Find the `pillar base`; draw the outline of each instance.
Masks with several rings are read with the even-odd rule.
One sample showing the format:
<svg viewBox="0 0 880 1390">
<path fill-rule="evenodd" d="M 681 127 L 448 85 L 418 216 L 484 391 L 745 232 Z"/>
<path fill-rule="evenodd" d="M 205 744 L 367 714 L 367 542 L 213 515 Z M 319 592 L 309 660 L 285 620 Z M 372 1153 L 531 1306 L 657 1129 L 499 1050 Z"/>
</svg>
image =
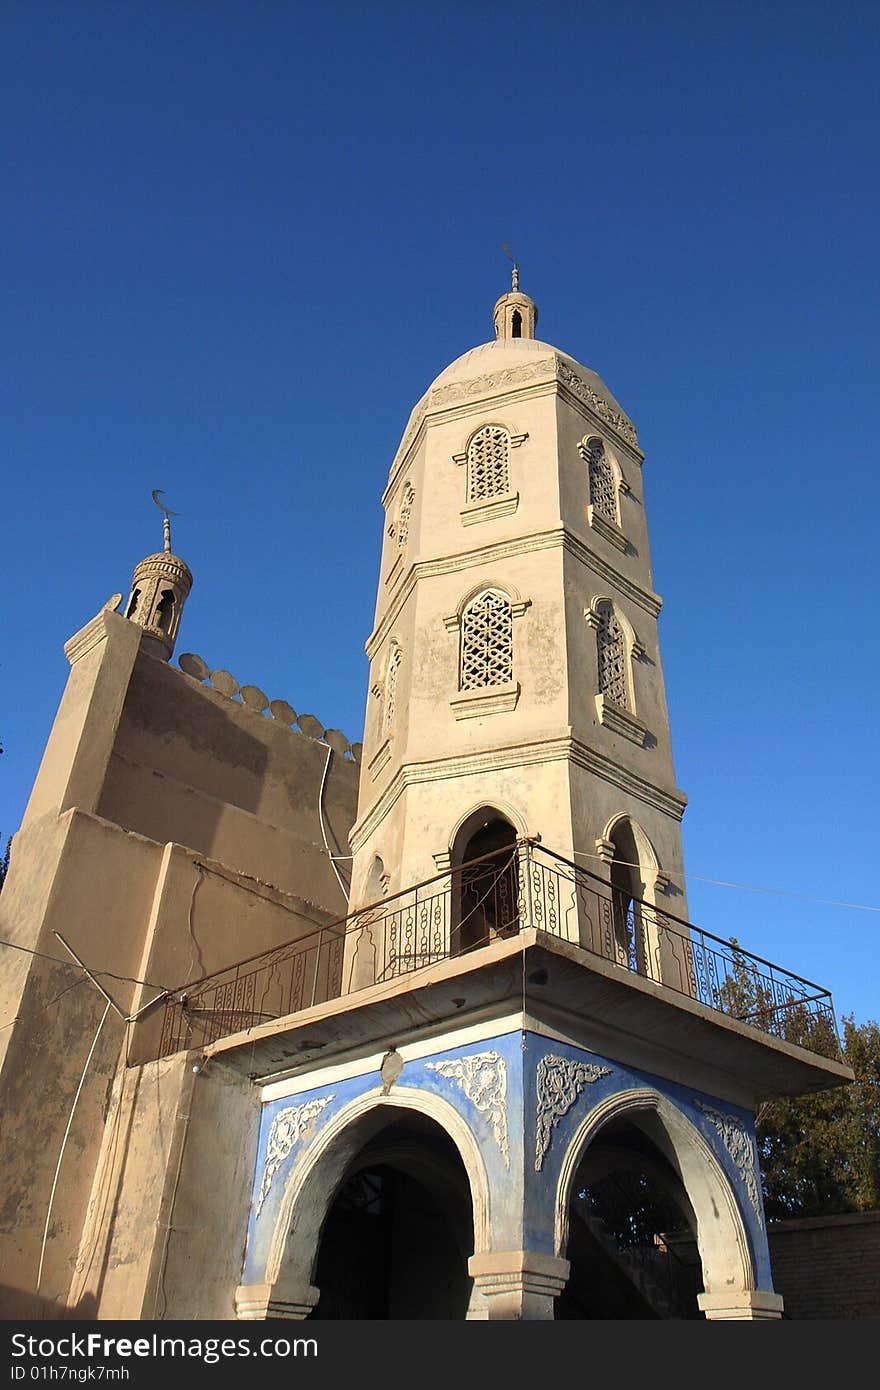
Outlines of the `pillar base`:
<svg viewBox="0 0 880 1390">
<path fill-rule="evenodd" d="M 783 1307 L 783 1298 L 770 1290 L 747 1290 L 736 1292 L 702 1293 L 697 1296 L 699 1307 L 707 1320 L 753 1320 L 778 1319 L 782 1317 Z"/>
<path fill-rule="evenodd" d="M 238 1286 L 235 1293 L 235 1310 L 237 1320 L 264 1320 L 268 1318 L 288 1320 L 304 1320 L 318 1302 L 320 1291 L 313 1286 L 305 1285 L 298 1288 L 285 1288 L 280 1285 L 260 1284 Z"/>
<path fill-rule="evenodd" d="M 476 1254 L 469 1259 L 469 1272 L 474 1279 L 476 1288 L 485 1300 L 485 1317 L 489 1320 L 552 1320 L 554 1316 L 554 1301 L 565 1285 L 570 1271 L 570 1261 L 529 1251 L 505 1251 Z"/>
</svg>

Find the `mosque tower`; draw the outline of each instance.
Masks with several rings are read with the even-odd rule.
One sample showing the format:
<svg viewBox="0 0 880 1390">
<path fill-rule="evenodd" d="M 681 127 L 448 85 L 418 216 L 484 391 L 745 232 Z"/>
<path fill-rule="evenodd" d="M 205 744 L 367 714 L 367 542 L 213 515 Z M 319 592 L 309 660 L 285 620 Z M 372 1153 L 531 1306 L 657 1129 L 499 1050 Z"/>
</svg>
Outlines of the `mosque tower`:
<svg viewBox="0 0 880 1390">
<path fill-rule="evenodd" d="M 675 783 L 658 633 L 659 598 L 653 587 L 642 479 L 643 457 L 632 422 L 597 374 L 535 336 L 538 306 L 520 290 L 515 267 L 512 288 L 494 305 L 495 340 L 465 353 L 442 372 L 413 410 L 384 493 L 384 540 L 374 628 L 366 646 L 371 665 L 357 823 L 353 831 L 352 908 L 529 838 L 613 882 L 624 896 L 661 905 L 686 918 L 680 824 L 686 800 Z M 453 953 L 476 943 L 488 927 L 475 917 L 446 924 Z M 595 924 L 570 921 L 567 935 L 587 945 Z M 618 924 L 618 948 L 627 955 L 646 949 Z M 361 985 L 372 966 L 362 953 L 351 979 Z"/>
<path fill-rule="evenodd" d="M 374 627 L 367 642 L 370 670 L 348 916 L 302 956 L 248 964 L 254 998 L 289 980 L 300 1010 L 214 1043 L 206 1055 L 248 1066 L 263 1102 L 238 1317 L 518 1319 L 662 1317 L 779 1318 L 783 1305 L 772 1284 L 753 1120 L 761 1098 L 836 1085 L 851 1075 L 839 1061 L 828 994 L 689 925 L 679 829 L 686 800 L 674 780 L 638 441 L 633 423 L 597 374 L 535 335 L 539 312 L 514 271 L 512 287 L 494 306 L 495 340 L 468 351 L 440 373 L 411 413 L 383 495 L 384 535 Z M 343 942 L 340 996 L 319 1002 L 302 988 Z M 649 1193 L 653 1224 L 635 1256 L 625 1237 Z M 186 1007 L 203 1008 L 231 976 L 207 984 Z M 657 1294 L 660 1264 L 674 1296 Z"/>
</svg>

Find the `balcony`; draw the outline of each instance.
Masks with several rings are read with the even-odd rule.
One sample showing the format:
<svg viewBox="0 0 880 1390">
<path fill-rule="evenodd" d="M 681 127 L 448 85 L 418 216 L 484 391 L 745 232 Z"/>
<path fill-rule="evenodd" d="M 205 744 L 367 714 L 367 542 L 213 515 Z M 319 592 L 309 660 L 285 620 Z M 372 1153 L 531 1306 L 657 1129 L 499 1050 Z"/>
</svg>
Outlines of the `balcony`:
<svg viewBox="0 0 880 1390">
<path fill-rule="evenodd" d="M 628 897 L 599 877 L 529 840 L 436 876 L 303 937 L 194 982 L 166 997 L 161 1031 L 151 1055 L 164 1057 L 184 1049 L 206 1049 L 220 1040 L 343 998 L 348 1006 L 381 996 L 430 984 L 445 961 L 474 973 L 490 956 L 483 948 L 519 938 L 539 946 L 565 942 L 564 956 L 579 969 L 601 974 L 610 984 L 650 982 L 651 1003 L 680 1001 L 742 1023 L 748 1029 L 837 1062 L 841 1050 L 829 991 L 669 913 L 656 904 Z"/>
</svg>

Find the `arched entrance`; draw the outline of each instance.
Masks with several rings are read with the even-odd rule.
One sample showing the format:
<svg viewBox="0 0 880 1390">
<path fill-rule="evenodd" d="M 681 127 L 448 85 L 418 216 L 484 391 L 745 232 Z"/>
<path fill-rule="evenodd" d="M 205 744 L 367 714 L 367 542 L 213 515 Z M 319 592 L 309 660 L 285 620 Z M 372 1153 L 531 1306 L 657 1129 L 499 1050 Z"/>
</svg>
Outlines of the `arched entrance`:
<svg viewBox="0 0 880 1390">
<path fill-rule="evenodd" d="M 732 1309 L 749 1308 L 757 1316 L 778 1316 L 778 1301 L 769 1290 L 758 1290 L 752 1246 L 738 1195 L 709 1144 L 683 1110 L 660 1092 L 648 1087 L 621 1092 L 599 1103 L 580 1124 L 564 1157 L 556 1195 L 556 1251 L 572 1261 L 567 1302 L 559 1306 L 562 1317 L 697 1317 L 696 1305 L 712 1317 L 742 1316 Z M 596 1311 L 603 1298 L 616 1298 L 616 1310 Z M 612 1289 L 610 1269 L 617 1268 Z M 597 1261 L 606 1281 L 597 1276 Z"/>
<path fill-rule="evenodd" d="M 513 825 L 494 808 L 486 807 L 473 813 L 463 824 L 456 835 L 452 853 L 453 880 L 451 954 L 458 955 L 486 944 L 493 939 L 513 934 L 519 931 L 516 851 L 517 833 Z"/>
<path fill-rule="evenodd" d="M 321 1296 L 311 1315 L 312 1319 L 465 1319 L 471 1295 L 467 1263 L 475 1245 L 469 1181 L 456 1145 L 438 1123 L 419 1113 L 388 1110 L 389 1122 L 363 1145 L 345 1169 L 322 1226 L 313 1277 Z"/>
<path fill-rule="evenodd" d="M 677 1173 L 657 1144 L 638 1123 L 622 1118 L 607 1125 L 587 1149 L 576 1171 L 569 1201 L 569 1234 L 566 1255 L 571 1265 L 570 1277 L 556 1304 L 556 1319 L 688 1319 L 700 1316 L 696 1297 L 703 1287 L 693 1208 Z"/>
</svg>

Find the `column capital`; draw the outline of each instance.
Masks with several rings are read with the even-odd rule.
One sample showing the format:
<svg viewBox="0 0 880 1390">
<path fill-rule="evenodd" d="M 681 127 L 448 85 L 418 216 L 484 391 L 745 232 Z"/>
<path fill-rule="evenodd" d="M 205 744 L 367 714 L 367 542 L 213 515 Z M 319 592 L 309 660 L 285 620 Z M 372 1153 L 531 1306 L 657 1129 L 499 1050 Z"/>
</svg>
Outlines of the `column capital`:
<svg viewBox="0 0 880 1390">
<path fill-rule="evenodd" d="M 489 1319 L 526 1320 L 552 1320 L 554 1300 L 566 1284 L 570 1270 L 569 1260 L 530 1251 L 489 1251 L 470 1257 L 468 1268 L 477 1288 L 487 1301 Z"/>
</svg>

